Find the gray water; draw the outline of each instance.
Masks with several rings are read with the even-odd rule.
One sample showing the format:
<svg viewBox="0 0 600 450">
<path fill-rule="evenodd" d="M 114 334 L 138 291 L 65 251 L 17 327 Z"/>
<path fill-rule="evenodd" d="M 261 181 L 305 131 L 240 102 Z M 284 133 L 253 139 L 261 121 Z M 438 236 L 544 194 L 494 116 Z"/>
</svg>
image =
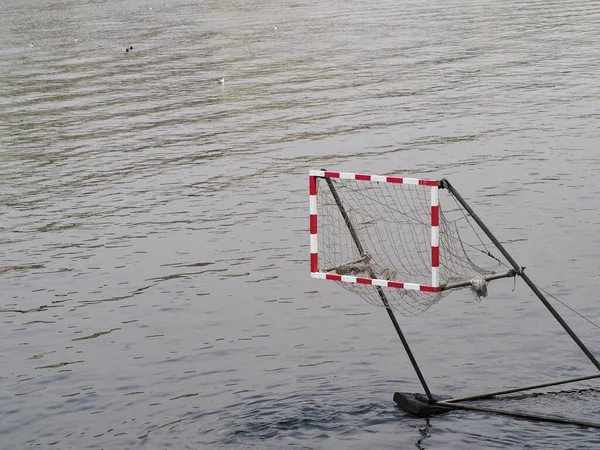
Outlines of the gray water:
<svg viewBox="0 0 600 450">
<path fill-rule="evenodd" d="M 421 390 L 386 314 L 330 282 L 311 279 L 308 272 L 308 170 L 325 167 L 334 170 L 450 179 L 538 284 L 593 321 L 599 322 L 598 287 L 600 160 L 599 4 L 594 1 L 300 1 L 295 2 L 231 1 L 4 0 L 0 23 L 0 448 L 102 448 L 365 449 L 598 448 L 600 440 L 595 430 L 458 411 L 426 420 L 408 417 L 392 402 L 392 392 Z M 420 317 L 398 317 L 432 390 L 438 395 L 456 396 L 593 373 L 595 369 L 521 282 L 494 281 L 489 297 L 477 303 L 467 291 L 453 293 Z M 521 395 L 485 404 L 600 422 L 600 390 L 594 381 L 555 389 L 547 395 Z M 598 356 L 599 329 L 554 303 Z"/>
</svg>

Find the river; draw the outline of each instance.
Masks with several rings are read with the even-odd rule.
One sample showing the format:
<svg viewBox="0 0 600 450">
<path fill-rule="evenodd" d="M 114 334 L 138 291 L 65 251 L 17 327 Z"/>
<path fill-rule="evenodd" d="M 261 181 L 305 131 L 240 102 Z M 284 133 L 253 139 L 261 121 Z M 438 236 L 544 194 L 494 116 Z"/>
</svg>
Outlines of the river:
<svg viewBox="0 0 600 450">
<path fill-rule="evenodd" d="M 0 448 L 113 449 L 137 448 L 222 449 L 364 449 L 599 448 L 597 430 L 458 411 L 426 419 L 410 418 L 392 402 L 393 392 L 422 389 L 385 313 L 333 283 L 309 278 L 308 171 L 320 169 L 450 180 L 537 284 L 594 322 L 599 323 L 598 286 L 600 163 L 599 3 L 594 1 L 524 0 L 288 1 L 4 0 L 0 24 Z M 468 291 L 454 292 L 420 316 L 397 316 L 433 392 L 440 395 L 458 396 L 594 373 L 595 369 L 520 279 L 492 281 L 489 296 L 478 303 Z M 515 395 L 483 404 L 600 422 L 598 381 L 554 388 L 544 395 Z M 553 304 L 597 355 L 598 329 L 559 303 Z"/>
</svg>

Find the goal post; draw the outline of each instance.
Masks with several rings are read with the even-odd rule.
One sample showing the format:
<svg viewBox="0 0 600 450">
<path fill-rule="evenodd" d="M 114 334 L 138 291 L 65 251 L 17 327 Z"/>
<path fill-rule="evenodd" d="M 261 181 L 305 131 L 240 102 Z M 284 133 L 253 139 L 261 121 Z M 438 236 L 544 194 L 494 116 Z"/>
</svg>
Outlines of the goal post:
<svg viewBox="0 0 600 450">
<path fill-rule="evenodd" d="M 310 271 L 313 278 L 339 282 L 346 289 L 357 294 L 373 305 L 385 306 L 380 294 L 373 286 L 384 290 L 390 306 L 405 315 L 417 315 L 423 313 L 453 289 L 469 286 L 478 298 L 487 296 L 487 284 L 489 280 L 516 275 L 513 270 L 500 274 L 478 267 L 468 255 L 457 224 L 468 219 L 465 215 L 450 220 L 445 216 L 440 205 L 440 189 L 444 189 L 444 181 L 418 178 L 316 170 L 309 172 L 310 220 Z"/>
<path fill-rule="evenodd" d="M 440 256 L 439 241 L 439 181 L 412 178 L 312 170 L 309 175 L 310 193 L 310 236 L 311 274 L 313 278 L 330 280 L 348 283 L 365 284 L 391 288 L 430 292 L 439 292 L 439 260 Z M 425 195 L 429 195 L 429 218 L 423 211 L 416 220 L 426 220 L 430 227 L 430 245 L 429 260 L 430 278 L 427 284 L 421 275 L 419 279 L 409 278 L 412 274 L 408 274 L 406 279 L 402 278 L 401 273 L 395 272 L 392 280 L 390 271 L 383 272 L 388 278 L 376 278 L 369 276 L 358 276 L 347 274 L 359 270 L 373 258 L 367 250 L 358 248 L 361 244 L 355 244 L 359 253 L 357 260 L 335 261 L 336 265 L 328 267 L 323 266 L 324 261 L 329 265 L 335 263 L 329 252 L 325 255 L 321 254 L 321 267 L 319 263 L 319 226 L 318 179 L 324 179 L 353 180 L 359 182 L 400 184 L 408 186 L 414 186 Z M 329 188 L 335 205 L 339 210 L 348 232 L 357 240 L 357 231 L 334 187 L 330 186 L 322 186 L 326 189 Z M 362 229 L 368 233 L 369 225 L 363 223 Z M 324 233 L 332 233 L 331 223 Z M 377 224 L 371 223 L 370 228 L 376 228 Z M 331 201 L 327 206 L 332 207 Z"/>
</svg>

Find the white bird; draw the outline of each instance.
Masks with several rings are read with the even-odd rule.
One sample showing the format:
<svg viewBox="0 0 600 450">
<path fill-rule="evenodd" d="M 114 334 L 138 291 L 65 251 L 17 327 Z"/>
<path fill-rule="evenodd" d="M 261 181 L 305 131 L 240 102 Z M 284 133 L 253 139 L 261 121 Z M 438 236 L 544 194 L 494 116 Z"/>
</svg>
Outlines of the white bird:
<svg viewBox="0 0 600 450">
<path fill-rule="evenodd" d="M 220 84 L 224 84 L 225 83 L 225 79 L 223 77 L 219 79 L 216 81 Z"/>
<path fill-rule="evenodd" d="M 31 43 L 30 42 L 29 47 L 34 47 L 34 45 L 35 44 Z"/>
<path fill-rule="evenodd" d="M 277 31 L 278 29 L 278 27 L 276 26 L 274 26 L 272 27 L 273 31 Z"/>
</svg>

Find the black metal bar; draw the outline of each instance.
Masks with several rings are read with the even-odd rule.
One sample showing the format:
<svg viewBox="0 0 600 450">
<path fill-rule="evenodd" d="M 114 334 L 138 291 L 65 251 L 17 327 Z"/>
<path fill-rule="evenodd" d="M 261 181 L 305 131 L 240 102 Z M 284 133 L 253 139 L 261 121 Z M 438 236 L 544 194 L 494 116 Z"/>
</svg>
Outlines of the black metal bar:
<svg viewBox="0 0 600 450">
<path fill-rule="evenodd" d="M 439 286 L 440 291 L 448 290 L 456 288 L 468 286 L 473 283 L 470 281 L 465 281 L 461 282 L 444 284 Z M 509 277 L 513 277 L 517 274 L 514 269 L 509 269 L 507 272 L 499 274 L 492 275 L 484 278 L 486 281 L 490 281 L 502 278 Z"/>
<path fill-rule="evenodd" d="M 385 294 L 380 286 L 375 286 L 378 294 L 389 316 L 415 371 L 430 402 L 434 404 L 435 400 L 431 393 L 407 341 L 398 323 Z M 329 177 L 324 177 L 331 191 L 336 203 L 361 256 L 365 256 L 365 251 L 358 237 L 358 235 L 348 215 L 333 183 Z M 371 278 L 375 278 L 374 273 L 370 273 Z"/>
<path fill-rule="evenodd" d="M 398 335 L 415 371 L 430 402 L 433 403 L 436 401 L 431 393 L 419 367 L 407 341 L 404 336 L 401 330 L 393 312 L 380 286 L 376 286 L 379 295 Z"/>
<path fill-rule="evenodd" d="M 600 370 L 600 363 L 564 320 L 547 300 L 537 287 L 524 272 L 523 268 L 521 268 L 487 227 L 463 198 L 450 183 L 447 179 L 442 179 L 442 187 L 448 189 L 457 200 L 465 209 L 497 248 L 511 265 L 516 272 L 525 282 L 539 299 L 576 343 L 598 370 Z"/>
<path fill-rule="evenodd" d="M 592 375 L 569 379 L 532 385 L 516 388 L 506 389 L 488 393 L 455 398 L 440 401 L 437 403 L 449 403 L 465 401 L 469 401 L 487 399 L 495 396 L 537 389 L 571 383 L 600 378 L 600 373 Z"/>
<path fill-rule="evenodd" d="M 477 411 L 504 415 L 518 418 L 564 424 L 595 428 L 600 428 L 600 423 L 597 423 L 574 419 L 565 418 L 540 414 L 519 412 L 515 411 L 509 411 L 493 408 L 472 405 L 457 403 L 450 403 L 452 404 L 438 402 L 435 406 L 446 407 L 450 409 L 456 409 Z"/>
</svg>

